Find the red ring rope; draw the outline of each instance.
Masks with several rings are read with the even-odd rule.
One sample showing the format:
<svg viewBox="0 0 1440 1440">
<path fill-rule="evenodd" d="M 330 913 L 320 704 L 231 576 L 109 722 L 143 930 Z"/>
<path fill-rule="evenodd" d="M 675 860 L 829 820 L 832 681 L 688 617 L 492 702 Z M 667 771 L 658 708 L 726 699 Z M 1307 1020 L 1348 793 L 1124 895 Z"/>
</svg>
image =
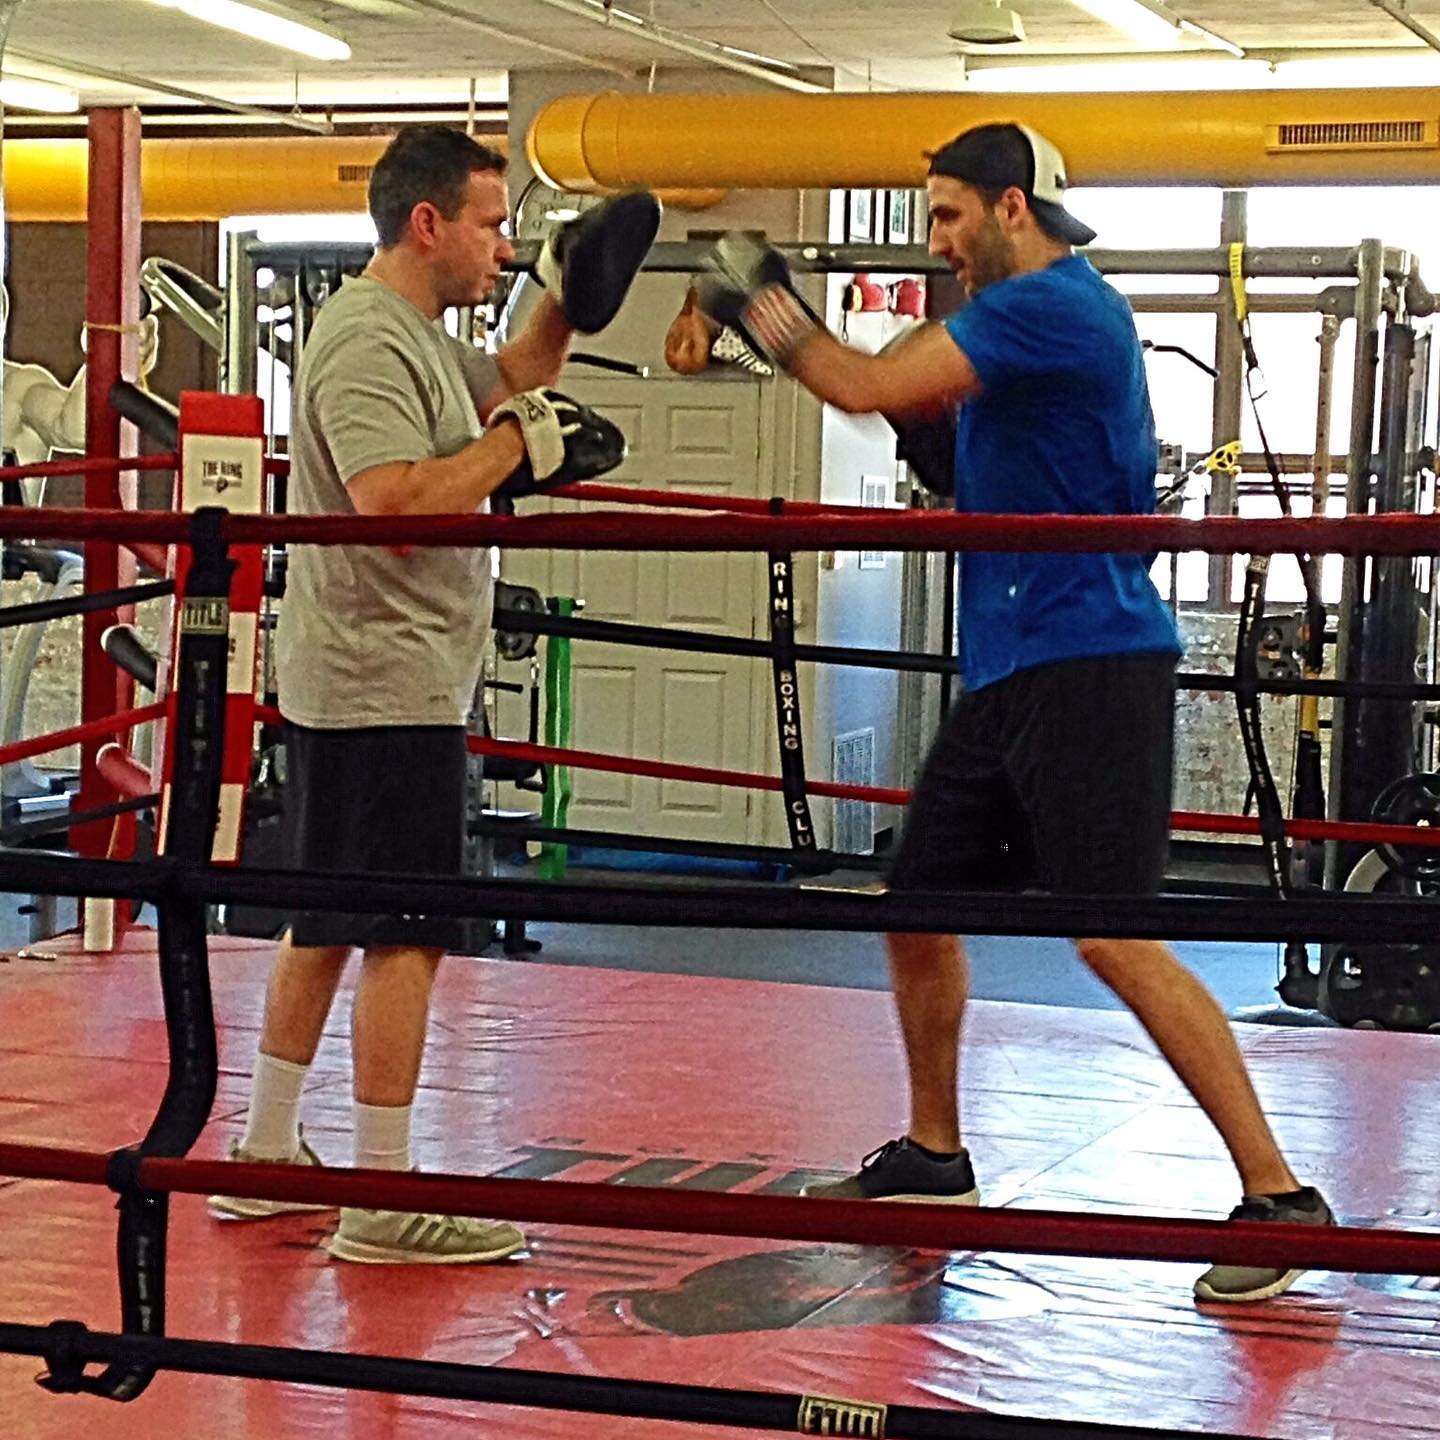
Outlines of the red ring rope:
<svg viewBox="0 0 1440 1440">
<path fill-rule="evenodd" d="M 105 717 L 64 730 L 19 741 L 0 747 L 0 765 L 63 749 L 73 744 L 96 738 L 124 733 L 139 725 L 163 716 L 167 709 L 165 701 Z"/>
<path fill-rule="evenodd" d="M 546 493 L 555 497 L 576 500 L 676 509 L 688 509 L 772 516 L 776 513 L 771 500 L 753 497 L 707 495 L 694 492 L 651 489 L 594 482 L 582 482 L 555 487 Z M 848 515 L 875 514 L 875 507 L 783 500 L 781 514 L 796 516 Z"/>
<path fill-rule="evenodd" d="M 646 489 L 638 487 L 587 481 L 551 487 L 546 494 L 558 498 L 681 509 L 693 509 L 769 515 L 774 513 L 771 500 L 752 497 L 708 495 L 691 491 Z M 804 501 L 784 500 L 783 505 L 784 514 L 807 515 L 861 513 L 862 506 L 836 505 Z M 267 457 L 265 463 L 266 473 L 275 476 L 289 476 L 291 465 L 286 457 Z"/>
<path fill-rule="evenodd" d="M 728 514 L 650 515 L 615 512 L 521 516 L 457 515 L 392 517 L 227 515 L 223 535 L 231 544 L 299 543 L 451 546 L 490 544 L 516 549 L 674 550 L 684 552 L 858 549 L 1079 553 L 1143 553 L 1171 550 L 1217 553 L 1298 553 L 1402 556 L 1440 554 L 1440 515 L 1373 515 L 1342 518 L 1249 520 L 1231 516 L 1189 520 L 1166 515 L 1127 516 L 984 515 L 866 510 L 862 515 L 776 516 Z M 0 508 L 0 538 L 188 542 L 194 517 L 180 513 Z"/>
<path fill-rule="evenodd" d="M 54 460 L 20 465 L 0 466 L 0 481 L 60 476 L 123 473 L 134 471 L 174 470 L 179 462 L 179 457 L 172 451 L 160 455 L 110 458 L 106 457 L 88 459 L 78 454 L 74 460 Z"/>
<path fill-rule="evenodd" d="M 1380 1273 L 1440 1274 L 1440 1234 L 1305 1226 L 926 1204 L 894 1205 L 560 1181 L 541 1181 L 148 1157 L 139 1162 L 138 1183 L 150 1189 L 198 1195 L 217 1193 L 327 1205 L 354 1205 L 584 1226 L 803 1241 L 1270 1266 L 1297 1263 L 1313 1268 Z M 0 1144 L 0 1175 L 104 1186 L 108 1155 L 52 1147 Z"/>
</svg>

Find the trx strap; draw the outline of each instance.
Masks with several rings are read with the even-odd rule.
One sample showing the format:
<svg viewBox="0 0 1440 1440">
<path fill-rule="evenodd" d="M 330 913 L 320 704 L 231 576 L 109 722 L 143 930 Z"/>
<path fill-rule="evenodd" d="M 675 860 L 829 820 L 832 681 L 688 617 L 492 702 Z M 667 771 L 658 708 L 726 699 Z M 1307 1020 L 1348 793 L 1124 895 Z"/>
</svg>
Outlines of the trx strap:
<svg viewBox="0 0 1440 1440">
<path fill-rule="evenodd" d="M 1235 680 L 1238 717 L 1272 884 L 1281 896 L 1293 895 L 1294 885 L 1284 828 L 1284 813 L 1265 743 L 1259 696 L 1259 653 L 1262 639 L 1269 556 L 1251 554 L 1247 563 L 1236 640 Z M 1292 515 L 1289 496 L 1277 457 L 1268 440 L 1258 402 L 1263 396 L 1263 377 L 1253 340 L 1243 270 L 1243 243 L 1229 246 L 1229 269 L 1234 310 L 1245 359 L 1245 385 L 1273 492 L 1284 518 Z M 1323 664 L 1325 616 L 1314 557 L 1304 553 L 1297 557 L 1306 594 L 1302 666 L 1306 679 L 1318 678 Z M 1318 701 L 1310 696 L 1308 708 L 1301 703 L 1301 744 L 1297 751 L 1297 796 L 1303 792 L 1305 804 L 1323 809 L 1323 795 L 1320 791 Z"/>
</svg>

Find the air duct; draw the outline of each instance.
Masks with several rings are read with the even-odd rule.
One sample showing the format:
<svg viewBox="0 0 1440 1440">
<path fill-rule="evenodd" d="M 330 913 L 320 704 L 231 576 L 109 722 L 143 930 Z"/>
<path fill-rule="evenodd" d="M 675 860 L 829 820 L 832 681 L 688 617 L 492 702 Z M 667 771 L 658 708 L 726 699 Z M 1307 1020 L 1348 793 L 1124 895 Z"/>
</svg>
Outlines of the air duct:
<svg viewBox="0 0 1440 1440">
<path fill-rule="evenodd" d="M 235 214 L 364 212 L 370 169 L 387 144 L 387 136 L 300 137 L 271 136 L 246 138 L 155 139 L 142 141 L 142 215 L 149 221 L 216 220 Z M 81 221 L 86 218 L 88 149 L 85 139 L 7 139 L 4 144 L 6 218 L 11 221 Z"/>
<path fill-rule="evenodd" d="M 984 95 L 947 93 L 735 94 L 595 94 L 560 96 L 537 114 L 525 142 L 531 167 L 558 188 L 574 191 L 615 190 L 631 185 L 789 188 L 910 187 L 924 183 L 925 154 L 972 124 L 1018 118 L 1058 143 L 1075 184 L 1190 184 L 1239 188 L 1279 184 L 1435 183 L 1440 177 L 1440 147 L 1433 136 L 1440 113 L 1440 89 L 1321 91 L 1263 91 L 1177 96 L 1169 93 Z M 1327 133 L 1399 136 L 1394 143 L 1328 146 L 1276 144 L 1279 135 Z M 1417 125 L 1429 140 L 1414 142 Z"/>
<path fill-rule="evenodd" d="M 143 218 L 148 221 L 214 221 L 241 214 L 364 213 L 371 170 L 390 136 L 196 138 L 143 139 L 141 173 Z M 86 220 L 88 149 L 85 139 L 11 139 L 4 141 L 5 209 L 10 222 Z M 709 208 L 724 198 L 725 190 L 713 188 L 661 189 L 664 204 L 690 210 Z M 508 147 L 506 136 L 486 133 L 476 138 L 504 152 Z"/>
</svg>

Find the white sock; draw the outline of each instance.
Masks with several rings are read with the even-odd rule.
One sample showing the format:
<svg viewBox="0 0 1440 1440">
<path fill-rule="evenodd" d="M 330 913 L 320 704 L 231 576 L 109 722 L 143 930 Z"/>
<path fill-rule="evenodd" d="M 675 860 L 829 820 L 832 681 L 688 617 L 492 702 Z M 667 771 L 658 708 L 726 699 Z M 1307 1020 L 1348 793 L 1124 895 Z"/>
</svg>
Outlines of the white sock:
<svg viewBox="0 0 1440 1440">
<path fill-rule="evenodd" d="M 356 1101 L 354 1105 L 354 1162 L 356 1167 L 404 1171 L 412 1168 L 410 1138 L 412 1106 L 380 1107 L 366 1105 Z"/>
<path fill-rule="evenodd" d="M 300 1148 L 299 1116 L 301 1092 L 309 1068 L 261 1053 L 257 1055 L 247 1127 L 242 1143 L 244 1149 L 258 1159 L 288 1161 L 294 1159 Z"/>
</svg>

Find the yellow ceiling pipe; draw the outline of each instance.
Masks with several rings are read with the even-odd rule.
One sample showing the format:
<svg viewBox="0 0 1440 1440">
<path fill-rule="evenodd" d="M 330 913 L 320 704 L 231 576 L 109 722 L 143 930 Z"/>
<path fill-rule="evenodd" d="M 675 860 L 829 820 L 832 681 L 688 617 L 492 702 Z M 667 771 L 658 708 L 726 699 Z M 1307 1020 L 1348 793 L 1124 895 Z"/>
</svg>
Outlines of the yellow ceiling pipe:
<svg viewBox="0 0 1440 1440">
<path fill-rule="evenodd" d="M 1271 184 L 1440 183 L 1440 89 L 1276 90 L 1183 95 L 1159 93 L 1032 95 L 929 93 L 891 94 L 597 94 L 561 96 L 538 113 L 526 138 L 530 166 L 558 188 L 580 191 L 611 190 L 633 185 L 774 188 L 918 187 L 927 173 L 923 155 L 973 124 L 1018 118 L 1060 145 L 1074 184 L 1190 184 L 1240 188 Z"/>
<path fill-rule="evenodd" d="M 238 214 L 293 213 L 364 213 L 371 169 L 389 140 L 383 136 L 143 139 L 141 167 L 142 216 L 151 221 L 214 221 Z M 5 213 L 9 221 L 85 221 L 88 148 L 84 139 L 11 139 L 4 142 Z M 689 209 L 702 209 L 724 198 L 723 189 L 662 191 L 665 203 Z M 509 147 L 505 136 L 483 135 L 483 142 L 503 151 Z"/>
<path fill-rule="evenodd" d="M 152 221 L 215 220 L 238 214 L 283 213 L 364 213 L 371 169 L 388 142 L 388 136 L 366 136 L 146 139 L 141 142 L 142 217 Z M 83 139 L 9 139 L 4 142 L 5 212 L 10 221 L 81 221 L 86 218 L 87 144 Z M 484 143 L 505 150 L 505 136 L 484 135 Z"/>
<path fill-rule="evenodd" d="M 658 187 L 654 192 L 665 207 L 694 211 L 711 208 L 723 201 L 728 193 L 727 189 L 714 187 Z"/>
</svg>

